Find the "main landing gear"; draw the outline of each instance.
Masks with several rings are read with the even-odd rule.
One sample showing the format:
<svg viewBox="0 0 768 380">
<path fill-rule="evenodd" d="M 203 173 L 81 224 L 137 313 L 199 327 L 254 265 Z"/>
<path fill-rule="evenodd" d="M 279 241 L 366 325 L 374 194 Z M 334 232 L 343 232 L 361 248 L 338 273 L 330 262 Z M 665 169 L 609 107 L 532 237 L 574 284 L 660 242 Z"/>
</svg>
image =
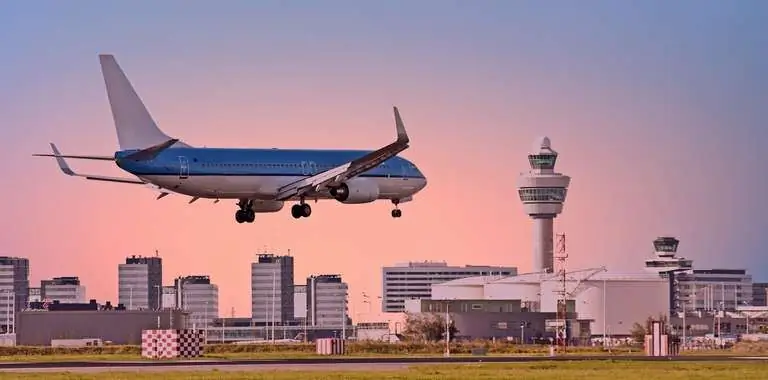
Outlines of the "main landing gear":
<svg viewBox="0 0 768 380">
<path fill-rule="evenodd" d="M 402 212 L 398 207 L 400 200 L 398 199 L 392 199 L 392 203 L 393 203 L 395 207 L 391 212 L 392 217 L 395 218 L 399 218 L 402 216 Z"/>
<path fill-rule="evenodd" d="M 305 203 L 304 199 L 301 199 L 300 203 L 292 206 L 291 212 L 292 216 L 296 219 L 303 217 L 309 217 L 312 212 L 311 206 L 309 204 Z"/>
<path fill-rule="evenodd" d="M 238 204 L 239 210 L 235 214 L 235 218 L 238 223 L 242 223 L 246 222 L 249 223 L 253 223 L 255 219 L 255 213 L 252 208 L 253 204 L 253 201 L 244 199 L 241 199 Z"/>
</svg>

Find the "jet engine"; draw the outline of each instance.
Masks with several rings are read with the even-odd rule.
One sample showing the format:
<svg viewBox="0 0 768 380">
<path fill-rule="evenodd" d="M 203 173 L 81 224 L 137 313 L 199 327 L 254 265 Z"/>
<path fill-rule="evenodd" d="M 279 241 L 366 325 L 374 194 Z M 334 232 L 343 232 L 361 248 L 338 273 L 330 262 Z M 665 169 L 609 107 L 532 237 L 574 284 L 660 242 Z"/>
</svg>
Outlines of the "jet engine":
<svg viewBox="0 0 768 380">
<path fill-rule="evenodd" d="M 378 184 L 371 180 L 364 178 L 353 178 L 353 179 L 331 189 L 330 194 L 339 202 L 347 204 L 357 204 L 373 202 L 378 198 L 380 193 Z"/>
<path fill-rule="evenodd" d="M 284 201 L 254 200 L 253 201 L 252 210 L 256 213 L 268 213 L 277 212 L 281 210 L 284 205 Z"/>
</svg>

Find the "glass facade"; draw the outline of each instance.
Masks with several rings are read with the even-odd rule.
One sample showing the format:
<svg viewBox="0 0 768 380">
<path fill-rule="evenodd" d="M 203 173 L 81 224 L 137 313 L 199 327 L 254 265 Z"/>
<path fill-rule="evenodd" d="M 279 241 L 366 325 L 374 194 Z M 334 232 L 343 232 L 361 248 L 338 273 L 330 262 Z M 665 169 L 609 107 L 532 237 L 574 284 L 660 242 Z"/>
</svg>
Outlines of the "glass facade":
<svg viewBox="0 0 768 380">
<path fill-rule="evenodd" d="M 521 201 L 526 202 L 564 202 L 566 197 L 567 189 L 563 188 L 541 187 L 543 188 L 522 188 L 518 190 Z"/>
</svg>

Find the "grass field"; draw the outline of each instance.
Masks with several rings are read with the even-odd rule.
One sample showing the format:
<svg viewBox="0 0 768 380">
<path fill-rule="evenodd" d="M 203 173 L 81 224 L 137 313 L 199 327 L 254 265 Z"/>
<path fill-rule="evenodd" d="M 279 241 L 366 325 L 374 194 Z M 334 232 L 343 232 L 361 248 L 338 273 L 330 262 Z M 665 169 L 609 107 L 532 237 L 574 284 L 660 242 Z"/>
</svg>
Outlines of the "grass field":
<svg viewBox="0 0 768 380">
<path fill-rule="evenodd" d="M 137 380 L 162 378 L 170 380 L 181 379 L 220 379 L 224 380 L 233 379 L 314 380 L 342 379 L 347 380 L 399 379 L 428 380 L 506 379 L 555 380 L 573 379 L 606 380 L 653 380 L 660 379 L 681 380 L 685 379 L 752 380 L 765 379 L 768 368 L 768 364 L 744 362 L 740 363 L 710 362 L 692 363 L 658 362 L 654 363 L 611 361 L 599 362 L 566 362 L 562 363 L 548 362 L 516 364 L 426 365 L 414 366 L 404 370 L 362 371 L 295 371 L 289 370 L 279 371 L 263 370 L 252 372 L 206 371 L 188 372 L 111 372 L 84 374 L 62 373 L 40 373 L 36 374 L 8 373 L 0 373 L 0 379 L 48 379 L 53 380 L 76 379 L 123 379 Z"/>
<path fill-rule="evenodd" d="M 38 347 L 0 347 L 0 361 L 116 361 L 141 360 L 139 346 L 104 346 L 100 347 L 68 348 Z M 325 358 L 315 354 L 315 346 L 311 344 L 261 344 L 259 345 L 210 345 L 205 347 L 205 355 L 200 359 L 279 359 L 302 358 Z M 347 357 L 443 357 L 444 346 L 437 344 L 401 344 L 361 343 L 347 344 Z M 470 356 L 473 347 L 486 347 L 488 356 L 545 356 L 549 354 L 549 348 L 545 346 L 482 343 L 452 344 L 451 352 L 453 356 Z M 699 350 L 683 352 L 682 355 L 739 355 L 762 356 L 768 355 L 768 343 L 739 343 L 733 349 L 721 350 Z M 567 355 L 608 355 L 610 354 L 599 347 L 569 347 Z M 611 350 L 610 355 L 619 357 L 627 355 L 644 355 L 639 347 L 631 348 L 624 347 Z"/>
</svg>

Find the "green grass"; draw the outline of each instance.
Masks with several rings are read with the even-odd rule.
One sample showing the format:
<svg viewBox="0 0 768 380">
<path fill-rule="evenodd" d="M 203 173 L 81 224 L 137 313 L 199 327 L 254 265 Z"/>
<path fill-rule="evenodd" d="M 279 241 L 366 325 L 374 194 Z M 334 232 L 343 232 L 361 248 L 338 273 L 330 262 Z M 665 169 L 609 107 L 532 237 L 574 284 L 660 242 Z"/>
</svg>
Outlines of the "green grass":
<svg viewBox="0 0 768 380">
<path fill-rule="evenodd" d="M 186 379 L 198 380 L 207 379 L 232 379 L 313 380 L 341 379 L 349 380 L 396 379 L 430 380 L 505 379 L 523 379 L 538 380 L 553 379 L 626 380 L 653 380 L 660 379 L 681 380 L 685 379 L 750 380 L 765 379 L 768 366 L 762 363 L 747 362 L 737 363 L 713 362 L 686 363 L 666 362 L 638 362 L 603 361 L 599 362 L 548 362 L 511 364 L 423 365 L 413 366 L 407 369 L 390 369 L 377 371 L 327 370 L 304 371 L 300 370 L 272 370 L 266 369 L 247 372 L 212 371 L 208 370 L 197 371 L 139 372 L 71 373 L 0 373 L 0 379 L 44 379 L 48 380 L 81 379 L 123 379 L 137 380 L 162 378 L 167 380 Z"/>
</svg>

